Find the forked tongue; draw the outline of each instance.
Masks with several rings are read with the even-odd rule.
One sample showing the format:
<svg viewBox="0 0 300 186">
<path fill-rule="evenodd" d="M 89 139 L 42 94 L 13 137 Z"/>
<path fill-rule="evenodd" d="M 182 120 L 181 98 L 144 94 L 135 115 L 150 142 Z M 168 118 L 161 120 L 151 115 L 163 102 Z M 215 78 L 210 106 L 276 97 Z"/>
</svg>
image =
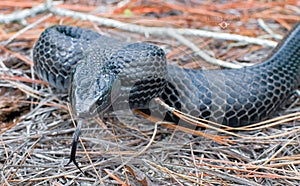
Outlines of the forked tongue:
<svg viewBox="0 0 300 186">
<path fill-rule="evenodd" d="M 76 160 L 76 155 L 77 145 L 79 140 L 80 132 L 83 120 L 80 118 L 77 119 L 78 122 L 75 121 L 77 124 L 76 130 L 75 130 L 73 138 L 72 146 L 70 155 L 70 159 L 68 163 L 67 162 L 66 166 L 70 164 L 72 161 L 76 167 L 85 175 L 85 174 L 80 168 Z"/>
</svg>

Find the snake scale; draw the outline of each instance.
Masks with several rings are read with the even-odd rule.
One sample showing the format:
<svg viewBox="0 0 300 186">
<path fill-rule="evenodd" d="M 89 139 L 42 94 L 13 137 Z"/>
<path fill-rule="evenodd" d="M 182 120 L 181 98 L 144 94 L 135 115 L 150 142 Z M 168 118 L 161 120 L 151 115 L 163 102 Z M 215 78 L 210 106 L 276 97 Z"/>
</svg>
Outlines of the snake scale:
<svg viewBox="0 0 300 186">
<path fill-rule="evenodd" d="M 147 109 L 154 112 L 164 110 L 154 102 L 153 98 L 159 97 L 170 106 L 192 115 L 234 127 L 246 125 L 266 119 L 278 111 L 279 107 L 283 106 L 298 87 L 300 79 L 300 24 L 297 24 L 274 50 L 271 55 L 259 64 L 239 69 L 207 70 L 199 70 L 185 69 L 172 65 L 167 65 L 165 53 L 162 49 L 154 45 L 140 42 L 130 43 L 120 41 L 83 28 L 58 25 L 47 28 L 41 35 L 34 47 L 33 52 L 34 68 L 40 78 L 46 81 L 52 86 L 65 92 L 69 91 L 69 96 L 72 107 L 78 117 L 86 117 L 112 110 L 117 110 L 129 108 Z M 175 116 L 167 112 L 165 118 L 172 121 L 177 121 Z"/>
</svg>

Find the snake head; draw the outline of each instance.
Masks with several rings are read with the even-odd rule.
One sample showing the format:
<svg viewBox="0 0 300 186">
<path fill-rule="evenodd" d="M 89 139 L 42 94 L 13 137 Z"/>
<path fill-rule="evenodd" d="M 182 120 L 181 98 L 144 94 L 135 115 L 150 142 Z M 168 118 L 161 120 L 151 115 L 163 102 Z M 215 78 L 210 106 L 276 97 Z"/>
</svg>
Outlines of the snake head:
<svg viewBox="0 0 300 186">
<path fill-rule="evenodd" d="M 116 87 L 118 81 L 113 74 L 105 73 L 100 72 L 96 77 L 92 78 L 86 78 L 74 79 L 73 77 L 73 82 L 70 88 L 70 100 L 72 107 L 73 111 L 77 117 L 90 117 L 95 115 L 99 112 L 101 113 L 105 111 L 110 107 L 113 100 L 116 94 L 112 94 L 112 90 Z M 116 92 L 118 91 L 113 91 Z"/>
<path fill-rule="evenodd" d="M 102 114 L 106 111 L 126 110 L 135 108 L 142 109 L 147 108 L 152 99 L 160 95 L 166 83 L 166 78 L 167 74 L 166 67 L 166 59 L 164 51 L 158 47 L 150 44 L 136 43 L 131 44 L 111 42 L 104 45 L 97 42 L 97 44 L 87 50 L 83 59 L 75 67 L 70 80 L 71 84 L 69 99 L 71 103 L 74 114 L 78 117 L 91 117 L 98 113 Z"/>
</svg>

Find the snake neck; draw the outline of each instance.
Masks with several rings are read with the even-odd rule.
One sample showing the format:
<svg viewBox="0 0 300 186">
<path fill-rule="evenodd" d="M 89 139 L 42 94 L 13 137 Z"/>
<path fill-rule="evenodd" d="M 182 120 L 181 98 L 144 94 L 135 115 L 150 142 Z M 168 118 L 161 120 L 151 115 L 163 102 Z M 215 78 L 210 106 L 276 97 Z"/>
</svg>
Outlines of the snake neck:
<svg viewBox="0 0 300 186">
<path fill-rule="evenodd" d="M 249 66 L 249 70 L 253 70 L 258 72 L 263 79 L 269 79 L 269 84 L 273 83 L 272 80 L 277 81 L 276 77 L 280 78 L 280 82 L 278 82 L 276 86 L 283 86 L 278 84 L 280 83 L 286 85 L 287 91 L 286 96 L 290 97 L 298 87 L 300 83 L 300 23 L 298 23 L 289 33 L 277 46 L 272 52 L 266 59 L 265 61 L 257 65 L 250 67 Z"/>
<path fill-rule="evenodd" d="M 294 68 L 298 69 L 300 66 L 300 60 L 298 60 L 300 57 L 300 23 L 298 23 L 289 33 L 276 47 L 273 51 L 267 58 L 265 62 L 253 67 L 269 66 L 269 68 L 273 68 L 275 69 L 279 68 L 279 70 L 283 68 Z M 295 69 L 290 69 L 293 70 Z"/>
<path fill-rule="evenodd" d="M 245 125 L 263 120 L 272 115 L 288 100 L 298 86 L 300 81 L 300 23 L 293 29 L 274 50 L 266 60 L 259 64 L 250 67 L 246 67 L 239 69 L 213 70 L 198 70 L 184 69 L 174 66 L 168 66 L 168 83 L 161 97 L 168 105 L 191 115 L 227 125 L 234 126 L 240 126 Z M 169 119 L 177 122 L 177 118 L 168 113 Z"/>
</svg>

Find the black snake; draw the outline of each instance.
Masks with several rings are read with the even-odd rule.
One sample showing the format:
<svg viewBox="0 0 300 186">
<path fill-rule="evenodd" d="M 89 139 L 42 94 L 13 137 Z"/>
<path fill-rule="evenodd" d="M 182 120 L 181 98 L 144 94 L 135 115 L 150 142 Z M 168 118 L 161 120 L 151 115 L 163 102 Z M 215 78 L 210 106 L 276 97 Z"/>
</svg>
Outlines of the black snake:
<svg viewBox="0 0 300 186">
<path fill-rule="evenodd" d="M 207 119 L 231 126 L 240 126 L 245 125 L 266 119 L 277 111 L 279 107 L 283 105 L 298 87 L 300 78 L 300 24 L 297 24 L 266 60 L 256 65 L 239 69 L 211 70 L 197 70 L 185 69 L 172 65 L 167 65 L 164 51 L 157 46 L 145 43 L 126 43 L 97 33 L 90 30 L 74 27 L 58 25 L 48 28 L 42 33 L 33 50 L 34 67 L 39 77 L 58 89 L 67 92 L 70 84 L 69 93 L 70 100 L 74 111 L 79 117 L 89 116 L 109 110 L 118 110 L 128 108 L 149 109 L 155 112 L 157 105 L 151 101 L 154 97 L 159 97 L 170 106 L 197 117 Z M 176 117 L 167 112 L 165 118 L 176 122 Z"/>
<path fill-rule="evenodd" d="M 111 110 L 130 109 L 135 108 L 147 110 L 164 117 L 168 120 L 179 122 L 175 116 L 168 112 L 162 114 L 164 110 L 157 103 L 152 102 L 153 98 L 159 97 L 170 106 L 197 117 L 207 119 L 231 126 L 241 126 L 260 121 L 269 117 L 277 111 L 286 102 L 299 86 L 300 80 L 300 23 L 298 23 L 291 32 L 287 35 L 266 60 L 256 65 L 239 69 L 211 70 L 206 71 L 186 69 L 171 65 L 167 65 L 164 51 L 157 46 L 144 43 L 128 43 L 104 36 L 92 31 L 76 27 L 57 25 L 46 29 L 35 44 L 33 51 L 34 68 L 40 78 L 46 81 L 52 86 L 65 92 L 69 91 L 69 97 L 74 112 L 78 118 L 78 127 L 75 131 L 69 163 L 73 162 L 80 169 L 75 159 L 76 151 L 82 118 L 91 116 Z"/>
</svg>

